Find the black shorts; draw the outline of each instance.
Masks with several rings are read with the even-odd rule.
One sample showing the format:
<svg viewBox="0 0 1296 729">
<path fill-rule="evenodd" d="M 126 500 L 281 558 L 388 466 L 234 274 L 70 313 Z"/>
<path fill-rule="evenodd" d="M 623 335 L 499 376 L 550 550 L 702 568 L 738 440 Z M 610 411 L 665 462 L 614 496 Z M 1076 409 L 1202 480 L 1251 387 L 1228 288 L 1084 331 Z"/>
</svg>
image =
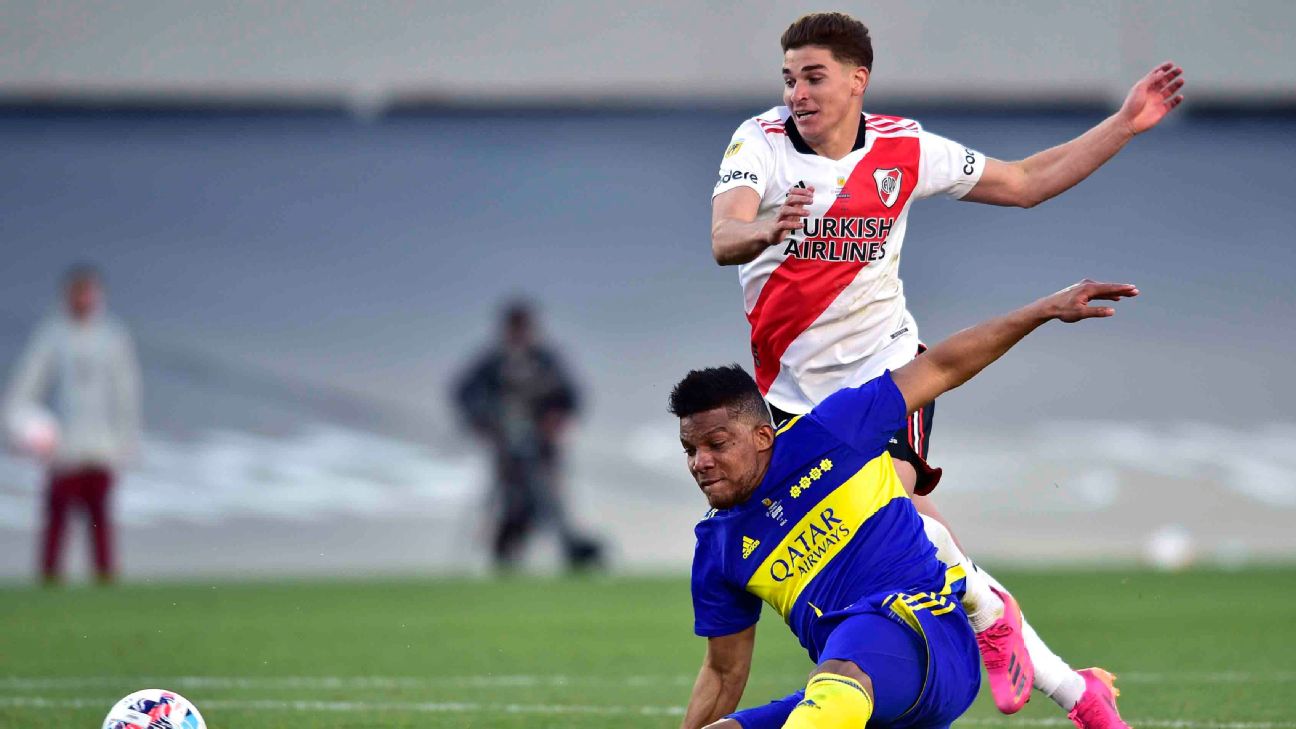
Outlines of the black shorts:
<svg viewBox="0 0 1296 729">
<path fill-rule="evenodd" d="M 925 495 L 931 492 L 938 484 L 942 475 L 942 469 L 930 466 L 927 461 L 929 442 L 935 410 L 935 400 L 921 409 L 910 414 L 906 422 L 906 427 L 896 431 L 892 436 L 888 450 L 893 459 L 910 463 L 918 473 L 914 492 L 919 495 Z M 769 405 L 776 430 L 788 422 L 794 415 Z"/>
</svg>

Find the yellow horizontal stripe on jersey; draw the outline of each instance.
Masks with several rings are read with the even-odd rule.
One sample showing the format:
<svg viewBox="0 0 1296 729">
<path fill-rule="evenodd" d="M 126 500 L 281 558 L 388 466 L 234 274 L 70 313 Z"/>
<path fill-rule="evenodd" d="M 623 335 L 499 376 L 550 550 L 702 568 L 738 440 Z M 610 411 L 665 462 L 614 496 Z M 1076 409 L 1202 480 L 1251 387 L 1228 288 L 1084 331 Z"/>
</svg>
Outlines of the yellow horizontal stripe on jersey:
<svg viewBox="0 0 1296 729">
<path fill-rule="evenodd" d="M 745 587 L 748 592 L 756 595 L 769 604 L 786 620 L 799 596 L 820 571 L 851 541 L 861 525 L 894 499 L 908 498 L 895 471 L 891 456 L 885 452 L 868 463 L 819 502 L 794 526 L 757 569 Z"/>
</svg>

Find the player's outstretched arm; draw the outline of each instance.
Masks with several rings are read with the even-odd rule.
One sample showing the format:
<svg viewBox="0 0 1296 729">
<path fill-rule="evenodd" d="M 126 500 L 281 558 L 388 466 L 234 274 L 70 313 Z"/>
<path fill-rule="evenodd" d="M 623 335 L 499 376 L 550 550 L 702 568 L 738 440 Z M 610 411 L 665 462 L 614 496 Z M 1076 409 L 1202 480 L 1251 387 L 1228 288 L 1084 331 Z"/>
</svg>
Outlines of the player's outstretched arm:
<svg viewBox="0 0 1296 729">
<path fill-rule="evenodd" d="M 981 180 L 961 199 L 969 201 L 1006 206 L 1031 207 L 1058 195 L 1086 178 L 1118 152 L 1134 136 L 1152 128 L 1184 100 L 1180 92 L 1184 86 L 1183 69 L 1168 61 L 1156 67 L 1131 88 L 1120 110 L 1076 139 L 1015 162 L 988 159 Z"/>
<path fill-rule="evenodd" d="M 706 655 L 692 692 L 681 729 L 701 729 L 735 710 L 741 698 L 749 676 L 755 640 L 755 625 L 744 630 L 727 636 L 709 638 Z"/>
<path fill-rule="evenodd" d="M 794 187 L 789 191 L 785 202 L 772 219 L 756 220 L 761 198 L 753 189 L 741 187 L 717 195 L 713 200 L 712 237 L 712 251 L 716 262 L 721 265 L 732 265 L 750 262 L 768 247 L 782 243 L 790 233 L 801 228 L 813 198 L 813 188 Z"/>
<path fill-rule="evenodd" d="M 933 346 L 925 353 L 892 373 L 893 380 L 903 395 L 909 413 L 916 411 L 942 394 L 960 386 L 1003 355 L 1020 340 L 1040 326 L 1053 319 L 1071 323 L 1085 319 L 1109 317 L 1115 314 L 1115 309 L 1107 306 L 1090 306 L 1090 301 L 1101 300 L 1113 301 L 1138 295 L 1138 289 L 1130 284 L 1099 283 L 1086 279 L 1074 285 L 1003 316 L 991 319 L 959 332 Z"/>
</svg>

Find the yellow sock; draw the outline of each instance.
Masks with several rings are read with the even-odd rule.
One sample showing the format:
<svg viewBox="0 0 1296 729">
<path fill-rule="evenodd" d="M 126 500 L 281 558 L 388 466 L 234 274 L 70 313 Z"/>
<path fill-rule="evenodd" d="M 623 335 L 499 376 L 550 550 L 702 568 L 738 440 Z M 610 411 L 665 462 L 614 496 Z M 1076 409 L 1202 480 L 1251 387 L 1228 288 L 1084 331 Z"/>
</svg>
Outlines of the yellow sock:
<svg viewBox="0 0 1296 729">
<path fill-rule="evenodd" d="M 805 698 L 795 707 L 782 729 L 863 729 L 872 713 L 873 703 L 860 682 L 843 675 L 830 673 L 819 673 L 812 677 L 807 685 Z"/>
</svg>

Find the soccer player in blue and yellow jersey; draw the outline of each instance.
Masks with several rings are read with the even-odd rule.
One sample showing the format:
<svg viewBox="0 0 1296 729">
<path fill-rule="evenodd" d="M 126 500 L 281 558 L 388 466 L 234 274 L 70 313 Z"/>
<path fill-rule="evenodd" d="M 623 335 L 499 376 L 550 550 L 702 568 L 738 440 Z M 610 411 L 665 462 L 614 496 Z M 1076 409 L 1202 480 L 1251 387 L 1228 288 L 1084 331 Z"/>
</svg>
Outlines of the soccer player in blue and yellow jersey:
<svg viewBox="0 0 1296 729">
<path fill-rule="evenodd" d="M 964 566 L 942 562 L 893 466 L 887 444 L 911 413 L 971 378 L 1032 331 L 1052 319 L 1068 322 L 1114 315 L 1114 309 L 1089 303 L 1138 295 L 1133 285 L 1084 281 L 1009 314 L 959 332 L 908 363 L 860 386 L 840 390 L 776 432 L 756 382 L 738 366 L 691 371 L 671 392 L 670 411 L 680 418 L 680 436 L 690 471 L 713 509 L 698 525 L 692 584 L 696 633 L 708 638 L 707 652 L 683 721 L 683 729 L 810 729 L 949 726 L 973 702 L 980 685 L 978 646 L 960 601 Z M 734 714 L 748 678 L 762 600 L 779 612 L 816 665 L 806 687 L 782 700 Z"/>
</svg>

